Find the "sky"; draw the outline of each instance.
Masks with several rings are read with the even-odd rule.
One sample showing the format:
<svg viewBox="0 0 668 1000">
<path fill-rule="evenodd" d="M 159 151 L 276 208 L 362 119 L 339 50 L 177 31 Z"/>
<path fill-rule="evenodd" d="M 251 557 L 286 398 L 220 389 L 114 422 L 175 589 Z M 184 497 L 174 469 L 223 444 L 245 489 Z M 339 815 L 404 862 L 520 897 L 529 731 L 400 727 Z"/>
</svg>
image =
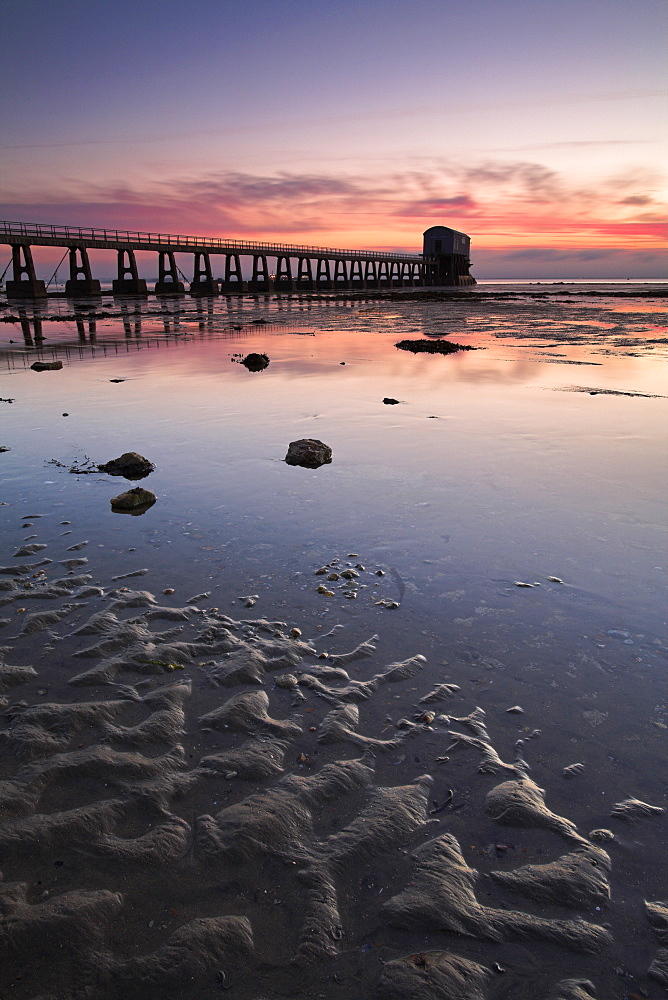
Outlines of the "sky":
<svg viewBox="0 0 668 1000">
<path fill-rule="evenodd" d="M 637 278 L 666 276 L 668 2 L 661 0 L 410 0 L 112 0 L 0 0 L 2 87 L 0 95 L 0 218 L 13 221 L 106 227 L 348 248 L 421 251 L 423 231 L 433 225 L 449 225 L 472 237 L 472 271 L 477 278 Z M 54 254 L 41 252 L 46 267 Z"/>
</svg>

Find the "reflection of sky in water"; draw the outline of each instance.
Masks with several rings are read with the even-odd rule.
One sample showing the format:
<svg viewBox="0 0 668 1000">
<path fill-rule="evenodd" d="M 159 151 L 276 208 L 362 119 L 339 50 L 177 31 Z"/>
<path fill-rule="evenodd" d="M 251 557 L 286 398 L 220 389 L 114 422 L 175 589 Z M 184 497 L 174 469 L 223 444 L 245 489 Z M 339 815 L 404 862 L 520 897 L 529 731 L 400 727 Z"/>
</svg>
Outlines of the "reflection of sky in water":
<svg viewBox="0 0 668 1000">
<path fill-rule="evenodd" d="M 230 329 L 262 314 L 253 301 L 178 306 L 182 333 L 168 335 L 151 299 L 136 331 L 134 315 L 127 339 L 117 316 L 97 320 L 97 345 L 78 344 L 75 324 L 44 322 L 45 353 L 67 341 L 64 371 L 36 375 L 15 344 L 1 394 L 17 401 L 3 405 L 7 501 L 34 504 L 60 503 L 105 546 L 111 530 L 129 545 L 170 545 L 168 566 L 187 574 L 220 558 L 221 547 L 236 538 L 238 566 L 226 568 L 241 580 L 253 570 L 254 546 L 265 546 L 265 558 L 275 566 L 286 563 L 306 546 L 360 549 L 397 566 L 436 614 L 445 592 L 464 585 L 475 601 L 492 599 L 497 582 L 563 576 L 583 595 L 583 604 L 573 600 L 568 614 L 588 615 L 596 602 L 611 602 L 611 621 L 630 613 L 646 628 L 659 629 L 661 602 L 658 542 L 664 491 L 665 400 L 554 391 L 575 386 L 661 394 L 665 363 L 646 354 L 630 357 L 616 343 L 622 322 L 632 342 L 648 317 L 639 299 L 632 313 L 608 319 L 618 304 L 605 298 L 585 305 L 592 314 L 588 325 L 577 314 L 582 302 L 564 307 L 557 302 L 396 303 L 272 311 L 283 327 Z M 107 502 L 120 481 L 99 476 L 75 477 L 44 463 L 53 457 L 65 462 L 87 455 L 101 462 L 132 448 L 149 457 L 158 467 L 148 483 L 160 501 L 144 518 L 112 518 Z M 334 463 L 314 472 L 282 464 L 290 439 L 317 436 L 333 447 Z M 393 347 L 399 339 L 437 333 L 485 349 L 447 356 L 411 355 Z M 268 370 L 249 374 L 231 355 L 264 350 L 272 360 Z M 6 328 L 2 339 L 16 339 L 16 328 Z M 386 396 L 402 400 L 397 407 L 382 404 Z M 172 332 L 175 306 L 167 306 Z"/>
</svg>

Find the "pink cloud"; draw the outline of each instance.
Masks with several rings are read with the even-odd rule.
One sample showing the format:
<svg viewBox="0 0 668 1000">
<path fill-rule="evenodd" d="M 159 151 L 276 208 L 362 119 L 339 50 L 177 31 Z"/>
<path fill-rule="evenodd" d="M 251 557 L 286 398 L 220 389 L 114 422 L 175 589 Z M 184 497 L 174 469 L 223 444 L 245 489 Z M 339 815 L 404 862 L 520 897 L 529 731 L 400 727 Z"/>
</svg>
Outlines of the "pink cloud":
<svg viewBox="0 0 668 1000">
<path fill-rule="evenodd" d="M 662 210 L 653 193 L 657 179 L 639 173 L 635 181 L 630 173 L 584 188 L 538 163 L 487 161 L 480 164 L 437 163 L 431 170 L 397 172 L 383 176 L 284 172 L 268 175 L 221 171 L 140 186 L 119 185 L 108 187 L 90 185 L 69 191 L 40 192 L 35 201 L 7 200 L 0 208 L 0 214 L 10 220 L 260 239 L 337 246 L 419 249 L 421 231 L 438 221 L 469 232 L 478 246 L 513 246 L 520 242 L 544 245 L 549 238 L 574 246 L 589 245 L 658 246 L 664 232 Z"/>
</svg>

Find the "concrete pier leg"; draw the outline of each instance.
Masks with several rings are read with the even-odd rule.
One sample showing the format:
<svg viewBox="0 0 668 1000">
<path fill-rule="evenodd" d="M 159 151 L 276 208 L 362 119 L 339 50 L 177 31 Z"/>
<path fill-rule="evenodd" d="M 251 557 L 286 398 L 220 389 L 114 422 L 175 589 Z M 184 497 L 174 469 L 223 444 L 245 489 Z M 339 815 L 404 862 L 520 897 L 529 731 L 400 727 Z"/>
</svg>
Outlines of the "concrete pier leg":
<svg viewBox="0 0 668 1000">
<path fill-rule="evenodd" d="M 351 288 L 365 288 L 365 283 L 362 271 L 362 263 L 361 259 L 356 259 L 351 262 L 350 273 L 350 284 Z"/>
<path fill-rule="evenodd" d="M 274 288 L 270 278 L 266 255 L 256 254 L 253 257 L 253 262 L 252 277 L 249 286 L 249 290 L 256 292 L 260 291 L 269 292 Z"/>
<path fill-rule="evenodd" d="M 247 285 L 243 279 L 239 254 L 227 254 L 226 257 L 224 281 L 222 291 L 229 294 L 241 294 L 247 290 Z"/>
<path fill-rule="evenodd" d="M 148 293 L 146 279 L 139 279 L 135 251 L 131 249 L 122 249 L 117 251 L 118 255 L 118 277 L 112 283 L 112 290 L 114 295 L 139 295 L 146 296 Z"/>
<path fill-rule="evenodd" d="M 297 287 L 301 290 L 312 290 L 314 287 L 312 264 L 311 259 L 307 257 L 301 257 L 298 259 L 297 280 Z"/>
<path fill-rule="evenodd" d="M 88 297 L 101 295 L 101 288 L 99 280 L 93 279 L 91 271 L 87 247 L 74 245 L 69 247 L 69 265 L 70 277 L 65 286 L 65 292 L 68 297 Z"/>
<path fill-rule="evenodd" d="M 378 261 L 378 287 L 386 287 L 390 286 L 391 282 L 389 263 L 388 261 Z"/>
<path fill-rule="evenodd" d="M 7 281 L 6 288 L 8 298 L 46 298 L 46 286 L 44 281 L 36 278 L 31 249 L 29 244 L 12 244 L 12 266 L 13 280 Z"/>
<path fill-rule="evenodd" d="M 292 273 L 290 256 L 277 256 L 276 265 L 275 289 L 278 291 L 286 291 L 290 292 L 294 291 L 294 282 Z"/>
<path fill-rule="evenodd" d="M 209 252 L 199 251 L 194 252 L 194 264 L 193 279 L 190 286 L 190 295 L 214 295 L 219 294 L 220 289 L 219 281 L 213 278 L 210 256 Z"/>
<path fill-rule="evenodd" d="M 334 266 L 334 274 L 333 283 L 335 289 L 349 289 L 349 282 L 346 261 L 342 259 L 335 259 Z"/>
<path fill-rule="evenodd" d="M 185 294 L 185 288 L 184 283 L 180 280 L 178 268 L 176 264 L 174 251 L 158 251 L 158 281 L 155 286 L 155 295 L 181 295 Z"/>
<path fill-rule="evenodd" d="M 376 261 L 372 260 L 365 260 L 364 281 L 366 286 L 379 287 L 378 273 Z"/>
<path fill-rule="evenodd" d="M 332 280 L 330 264 L 330 260 L 327 258 L 318 258 L 318 261 L 316 277 L 316 288 L 319 290 L 329 290 L 332 286 Z"/>
<path fill-rule="evenodd" d="M 397 261 L 393 261 L 389 263 L 389 283 L 390 287 L 397 287 L 402 284 L 400 263 Z"/>
</svg>

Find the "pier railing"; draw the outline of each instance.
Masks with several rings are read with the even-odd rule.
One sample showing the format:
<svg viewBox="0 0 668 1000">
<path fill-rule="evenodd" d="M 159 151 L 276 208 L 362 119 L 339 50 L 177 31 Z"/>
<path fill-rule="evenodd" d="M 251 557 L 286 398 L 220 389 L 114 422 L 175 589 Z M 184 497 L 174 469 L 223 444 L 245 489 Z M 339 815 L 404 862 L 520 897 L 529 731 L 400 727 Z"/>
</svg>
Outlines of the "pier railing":
<svg viewBox="0 0 668 1000">
<path fill-rule="evenodd" d="M 62 246 L 82 244 L 91 249 L 167 250 L 193 252 L 277 255 L 385 261 L 416 262 L 424 260 L 421 255 L 375 250 L 358 250 L 258 241 L 252 241 L 109 229 L 21 223 L 0 221 L 0 242 L 24 241 L 32 245 L 52 245 Z"/>
</svg>

